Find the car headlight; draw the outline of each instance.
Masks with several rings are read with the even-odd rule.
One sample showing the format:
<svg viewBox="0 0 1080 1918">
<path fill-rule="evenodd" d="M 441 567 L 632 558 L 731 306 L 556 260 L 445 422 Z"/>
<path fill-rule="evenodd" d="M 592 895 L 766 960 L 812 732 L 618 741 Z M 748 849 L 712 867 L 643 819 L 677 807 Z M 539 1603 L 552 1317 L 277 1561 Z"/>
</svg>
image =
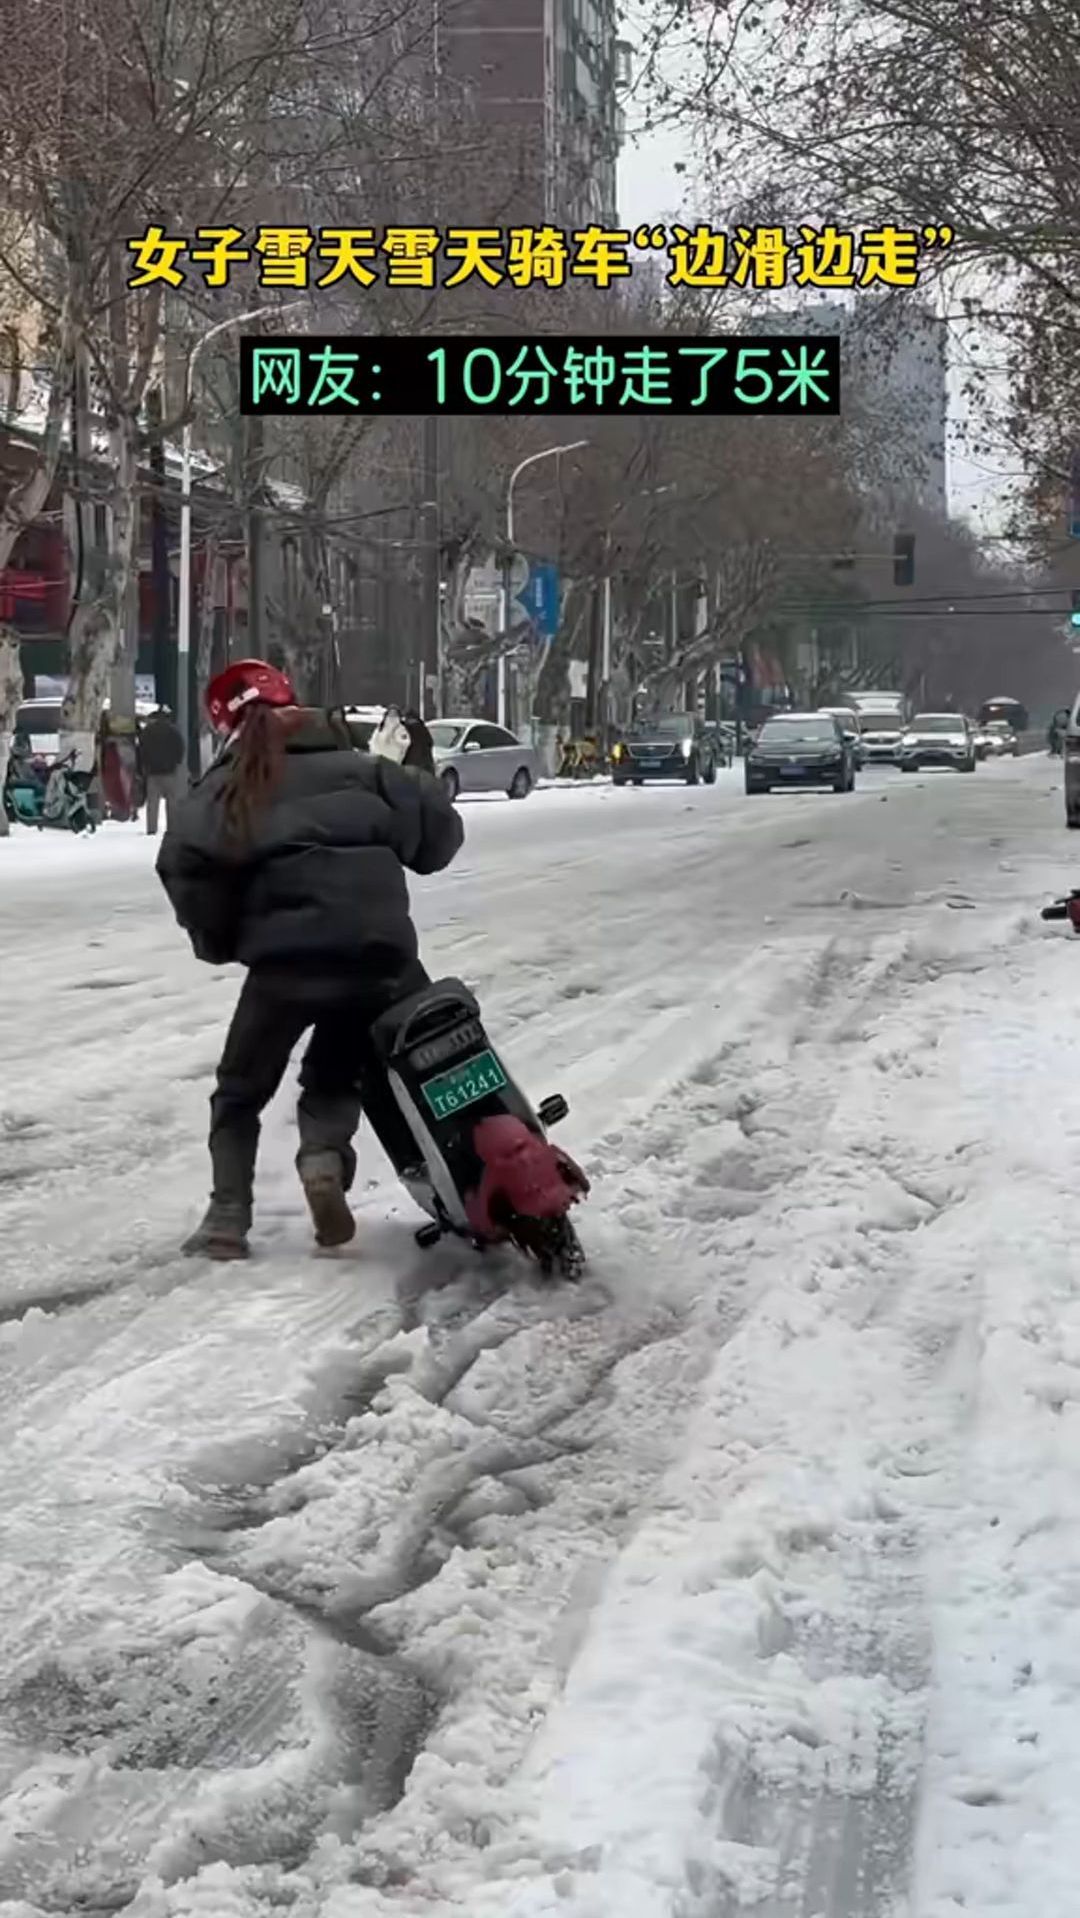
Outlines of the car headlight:
<svg viewBox="0 0 1080 1918">
<path fill-rule="evenodd" d="M 614 761 L 618 761 L 623 758 L 626 750 L 623 744 L 620 742 L 615 744 L 612 753 L 612 757 Z"/>
</svg>

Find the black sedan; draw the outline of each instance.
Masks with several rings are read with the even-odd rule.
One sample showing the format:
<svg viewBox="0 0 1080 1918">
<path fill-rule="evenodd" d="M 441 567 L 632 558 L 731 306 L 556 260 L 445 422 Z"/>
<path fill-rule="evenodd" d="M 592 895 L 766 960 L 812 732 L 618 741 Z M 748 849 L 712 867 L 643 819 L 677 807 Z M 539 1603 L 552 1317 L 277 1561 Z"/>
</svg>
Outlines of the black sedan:
<svg viewBox="0 0 1080 1918">
<path fill-rule="evenodd" d="M 646 781 L 678 781 L 689 784 L 714 784 L 717 776 L 718 743 L 704 723 L 692 714 L 665 714 L 658 717 L 638 720 L 624 737 L 614 745 L 611 755 L 613 784 L 642 786 Z"/>
<path fill-rule="evenodd" d="M 767 792 L 776 787 L 830 787 L 834 792 L 845 793 L 855 789 L 855 764 L 852 744 L 836 717 L 822 714 L 803 715 L 786 713 L 768 720 L 745 755 L 745 786 L 747 794 Z"/>
</svg>

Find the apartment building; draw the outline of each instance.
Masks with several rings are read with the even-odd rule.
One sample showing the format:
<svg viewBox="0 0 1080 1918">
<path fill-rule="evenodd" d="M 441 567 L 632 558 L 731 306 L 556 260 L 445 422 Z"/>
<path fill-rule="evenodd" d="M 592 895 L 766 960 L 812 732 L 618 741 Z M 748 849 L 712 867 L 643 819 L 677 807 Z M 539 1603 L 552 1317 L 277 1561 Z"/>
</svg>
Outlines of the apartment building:
<svg viewBox="0 0 1080 1918">
<path fill-rule="evenodd" d="M 494 146 L 502 160 L 498 175 L 488 174 L 492 189 L 510 182 L 513 203 L 510 217 L 543 218 L 561 225 L 612 224 L 616 216 L 616 164 L 623 130 L 618 91 L 626 54 L 616 35 L 615 0 L 449 0 L 439 27 L 439 64 L 448 86 L 460 88 L 471 103 L 484 130 L 488 155 Z"/>
</svg>

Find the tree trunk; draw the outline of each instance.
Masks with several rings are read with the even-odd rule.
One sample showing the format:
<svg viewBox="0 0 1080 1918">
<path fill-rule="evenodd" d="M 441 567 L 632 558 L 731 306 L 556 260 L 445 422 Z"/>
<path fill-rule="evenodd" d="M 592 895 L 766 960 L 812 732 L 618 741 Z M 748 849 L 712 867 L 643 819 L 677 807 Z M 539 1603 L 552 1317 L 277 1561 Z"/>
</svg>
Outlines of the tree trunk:
<svg viewBox="0 0 1080 1918">
<path fill-rule="evenodd" d="M 569 665 L 588 603 L 587 589 L 574 584 L 567 594 L 560 629 L 547 652 L 538 679 L 535 702 L 536 715 L 541 723 L 563 725 L 568 722 L 570 706 Z"/>
<path fill-rule="evenodd" d="M 88 747 L 92 765 L 93 746 L 113 671 L 121 662 L 128 637 L 133 591 L 137 583 L 137 548 L 139 525 L 140 417 L 160 337 L 161 289 L 156 286 L 134 304 L 122 298 L 122 270 L 118 252 L 111 263 L 112 302 L 109 334 L 108 453 L 111 517 L 110 551 L 100 558 L 92 594 L 77 612 L 69 640 L 71 667 L 68 689 L 61 712 L 61 750 L 74 745 L 83 764 Z M 90 437 L 86 346 L 81 344 L 77 408 L 88 417 L 79 421 L 79 446 L 89 449 Z M 116 714 L 134 730 L 133 659 L 129 685 L 122 679 L 116 689 L 130 709 Z"/>
<path fill-rule="evenodd" d="M 0 510 L 0 575 L 8 567 L 21 533 L 36 520 L 48 501 L 58 467 L 64 427 L 69 412 L 72 363 L 72 341 L 68 311 L 66 306 L 59 321 L 56 353 L 50 376 L 50 392 L 44 431 L 36 457 L 22 477 L 11 486 Z M 0 794 L 6 775 L 15 716 L 22 699 L 23 688 L 17 633 L 0 627 Z M 8 834 L 8 820 L 0 803 L 0 837 Z"/>
<path fill-rule="evenodd" d="M 22 677 L 18 635 L 9 629 L 0 628 L 0 796 L 3 792 L 9 760 L 13 721 L 22 697 Z M 0 836 L 8 836 L 10 827 L 5 808 L 0 803 Z"/>
<path fill-rule="evenodd" d="M 125 410 L 110 430 L 109 460 L 113 475 L 111 551 L 102 557 L 95 594 L 77 611 L 70 635 L 70 678 L 61 713 L 61 751 L 76 749 L 84 763 L 88 739 L 92 745 L 109 690 L 111 672 L 121 656 L 126 632 L 130 588 L 134 569 L 137 523 L 138 417 Z"/>
<path fill-rule="evenodd" d="M 203 698 L 212 674 L 219 579 L 221 565 L 218 534 L 213 530 L 207 534 L 203 549 L 202 584 L 199 599 L 199 614 L 195 660 L 195 679 L 201 767 L 209 762 L 212 739 L 204 717 Z"/>
</svg>

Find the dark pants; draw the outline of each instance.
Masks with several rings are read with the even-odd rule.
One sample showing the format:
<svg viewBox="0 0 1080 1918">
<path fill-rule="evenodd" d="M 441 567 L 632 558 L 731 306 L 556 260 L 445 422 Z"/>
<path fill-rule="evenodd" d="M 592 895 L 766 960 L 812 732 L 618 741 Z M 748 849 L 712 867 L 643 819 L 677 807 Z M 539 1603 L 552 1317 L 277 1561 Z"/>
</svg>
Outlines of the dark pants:
<svg viewBox="0 0 1080 1918">
<path fill-rule="evenodd" d="M 371 1025 L 389 1007 L 429 983 L 420 966 L 410 969 L 391 990 L 333 993 L 323 984 L 317 993 L 300 985 L 287 991 L 250 973 L 245 981 L 226 1040 L 211 1101 L 210 1146 L 214 1200 L 251 1209 L 261 1114 L 278 1090 L 298 1041 L 309 1027 L 313 1032 L 301 1066 L 297 1115 L 300 1140 L 297 1167 L 313 1155 L 334 1152 L 341 1157 L 346 1190 L 355 1178 L 356 1158 L 352 1142 L 363 1113 L 399 1172 L 418 1158 L 417 1147 L 390 1088 L 370 1036 Z"/>
</svg>

